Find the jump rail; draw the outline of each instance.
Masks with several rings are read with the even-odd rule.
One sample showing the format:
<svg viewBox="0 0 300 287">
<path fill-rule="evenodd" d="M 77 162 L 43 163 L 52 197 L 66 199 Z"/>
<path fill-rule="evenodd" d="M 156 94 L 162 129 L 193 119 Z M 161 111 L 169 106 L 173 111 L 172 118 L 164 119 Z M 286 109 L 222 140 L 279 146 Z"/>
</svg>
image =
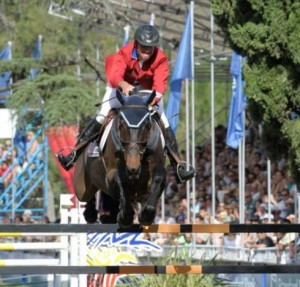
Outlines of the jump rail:
<svg viewBox="0 0 300 287">
<path fill-rule="evenodd" d="M 39 265 L 33 266 L 20 266 L 17 265 L 13 266 L 6 266 L 0 267 L 0 274 L 77 274 L 75 275 L 82 274 L 221 274 L 251 274 L 255 273 L 282 274 L 288 274 L 299 273 L 300 265 L 267 265 L 263 266 L 243 265 L 210 266 L 200 265 L 190 265 L 184 266 L 180 265 L 152 266 L 89 266 L 43 266 Z"/>
<path fill-rule="evenodd" d="M 40 224 L 0 224 L 0 238 L 3 237 L 1 234 L 7 234 L 4 236 L 22 236 L 22 233 L 34 232 L 41 233 L 47 233 L 51 232 L 60 233 L 122 233 L 126 232 L 133 233 L 231 233 L 268 232 L 278 232 L 287 233 L 289 232 L 300 233 L 300 224 L 202 224 L 160 224 L 148 226 L 133 225 L 127 229 L 123 229 L 115 224 Z"/>
<path fill-rule="evenodd" d="M 0 243 L 0 251 L 4 251 L 23 250 L 21 251 L 28 250 L 57 250 L 66 249 L 69 247 L 68 244 L 64 244 L 60 242 L 32 242 L 20 243 L 16 242 L 18 243 Z"/>
</svg>

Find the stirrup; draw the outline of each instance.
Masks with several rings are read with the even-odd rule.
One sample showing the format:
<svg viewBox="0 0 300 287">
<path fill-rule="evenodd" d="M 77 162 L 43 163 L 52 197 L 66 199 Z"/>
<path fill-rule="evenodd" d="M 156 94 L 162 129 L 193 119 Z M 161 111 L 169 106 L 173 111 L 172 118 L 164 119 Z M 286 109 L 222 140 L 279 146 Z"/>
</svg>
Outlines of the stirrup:
<svg viewBox="0 0 300 287">
<path fill-rule="evenodd" d="M 187 163 L 188 162 L 182 161 L 179 163 L 177 163 L 176 170 L 176 178 L 177 178 L 179 182 L 177 183 L 181 183 L 185 182 L 190 179 L 196 176 L 196 173 L 192 165 Z M 190 173 L 191 173 L 188 178 L 184 179 L 180 176 L 180 169 L 184 170 L 187 174 Z M 189 169 L 188 171 L 186 167 L 189 167 Z"/>
<path fill-rule="evenodd" d="M 64 169 L 68 171 L 73 165 L 75 161 L 77 152 L 76 151 L 72 146 L 72 148 L 68 147 L 69 148 L 63 148 L 58 151 L 55 155 L 60 163 Z M 72 152 L 66 155 L 61 154 L 62 151 L 66 149 L 72 149 Z M 67 161 L 69 162 L 65 162 L 67 157 L 71 158 Z"/>
</svg>

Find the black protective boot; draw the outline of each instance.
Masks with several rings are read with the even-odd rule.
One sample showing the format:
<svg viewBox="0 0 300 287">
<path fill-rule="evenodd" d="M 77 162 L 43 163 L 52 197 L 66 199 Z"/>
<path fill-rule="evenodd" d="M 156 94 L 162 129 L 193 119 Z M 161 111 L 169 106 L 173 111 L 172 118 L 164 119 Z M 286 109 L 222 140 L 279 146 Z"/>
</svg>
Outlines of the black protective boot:
<svg viewBox="0 0 300 287">
<path fill-rule="evenodd" d="M 101 125 L 94 117 L 87 125 L 80 134 L 75 146 L 76 146 L 89 139 L 99 131 L 101 127 Z M 57 156 L 58 160 L 63 168 L 68 171 L 74 164 L 83 151 L 85 146 L 84 146 L 75 151 L 72 151 L 70 154 L 66 155 L 58 154 Z"/>
<path fill-rule="evenodd" d="M 176 172 L 176 176 L 177 180 L 178 183 L 186 181 L 192 178 L 196 175 L 195 169 L 194 168 L 190 166 L 190 170 L 186 170 L 185 165 L 183 162 L 177 163 L 177 162 L 169 152 L 168 153 L 169 158 L 171 164 L 174 168 Z M 179 154 L 177 142 L 175 135 L 171 127 L 169 127 L 165 129 L 166 133 L 166 144 L 178 157 L 179 159 Z"/>
</svg>

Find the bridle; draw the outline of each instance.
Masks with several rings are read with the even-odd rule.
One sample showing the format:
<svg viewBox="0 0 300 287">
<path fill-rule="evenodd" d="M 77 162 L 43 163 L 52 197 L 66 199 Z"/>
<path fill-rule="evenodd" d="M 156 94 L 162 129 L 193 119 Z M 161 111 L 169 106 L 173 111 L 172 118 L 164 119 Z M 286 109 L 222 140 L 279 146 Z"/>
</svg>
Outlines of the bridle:
<svg viewBox="0 0 300 287">
<path fill-rule="evenodd" d="M 149 142 L 149 137 L 146 139 L 137 141 L 133 141 L 127 140 L 121 137 L 119 129 L 117 127 L 116 123 L 112 126 L 111 133 L 112 139 L 116 148 L 117 152 L 122 152 L 123 154 L 126 152 L 124 147 L 127 146 L 127 152 L 131 150 L 136 149 L 142 147 L 139 151 L 140 157 L 141 155 L 141 160 L 144 158 L 145 154 L 148 154 L 152 152 L 156 149 L 158 141 L 160 137 L 160 130 L 153 117 L 151 111 L 149 111 L 148 107 L 143 106 L 139 105 L 131 105 L 122 107 L 116 117 L 122 117 L 121 112 L 126 109 L 142 109 L 147 110 L 147 115 L 141 123 L 136 125 L 132 125 L 128 124 L 128 121 L 124 120 L 128 128 L 137 129 L 144 123 L 147 118 L 149 118 L 151 126 L 149 134 L 154 124 L 154 130 L 151 138 Z"/>
</svg>

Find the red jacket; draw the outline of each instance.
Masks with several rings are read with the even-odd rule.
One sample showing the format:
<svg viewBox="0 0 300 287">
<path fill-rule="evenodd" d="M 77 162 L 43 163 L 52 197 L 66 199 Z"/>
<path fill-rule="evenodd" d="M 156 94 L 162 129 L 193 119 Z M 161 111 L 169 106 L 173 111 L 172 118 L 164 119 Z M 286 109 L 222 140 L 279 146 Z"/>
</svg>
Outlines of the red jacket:
<svg viewBox="0 0 300 287">
<path fill-rule="evenodd" d="M 142 68 L 140 67 L 137 52 L 134 46 L 134 41 L 121 48 L 116 54 L 107 56 L 105 64 L 105 70 L 107 81 L 113 88 L 117 88 L 119 82 L 124 80 L 132 85 L 136 82 L 144 88 L 146 89 L 155 90 L 162 94 L 166 91 L 169 72 L 169 66 L 168 59 L 164 52 L 156 47 L 154 53 L 149 60 L 144 62 Z"/>
</svg>

